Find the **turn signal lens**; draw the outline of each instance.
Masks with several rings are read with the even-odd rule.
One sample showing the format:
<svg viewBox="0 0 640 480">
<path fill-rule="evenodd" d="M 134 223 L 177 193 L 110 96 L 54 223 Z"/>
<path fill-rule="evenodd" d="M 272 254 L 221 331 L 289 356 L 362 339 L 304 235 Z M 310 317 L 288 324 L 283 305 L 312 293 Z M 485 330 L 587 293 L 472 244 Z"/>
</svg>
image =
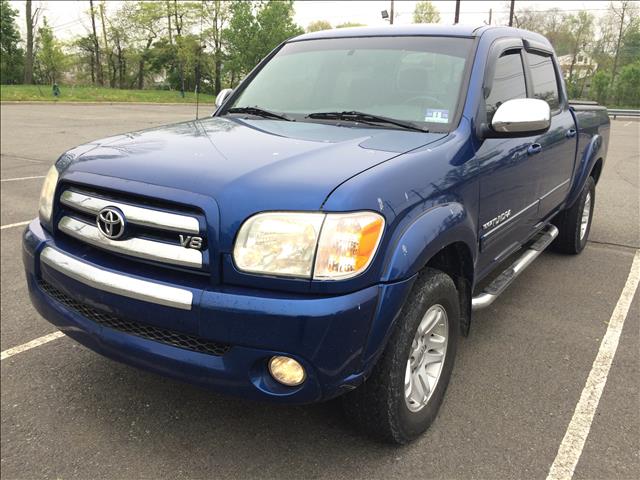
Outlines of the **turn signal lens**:
<svg viewBox="0 0 640 480">
<path fill-rule="evenodd" d="M 314 279 L 323 280 L 333 280 L 349 278 L 362 273 L 371 263 L 381 238 L 384 227 L 384 218 L 375 212 L 358 212 L 346 214 L 328 214 L 322 227 L 316 258 L 314 273 Z"/>
<path fill-rule="evenodd" d="M 292 358 L 284 356 L 273 356 L 269 362 L 269 371 L 273 378 L 284 385 L 289 386 L 296 386 L 301 384 L 305 380 L 306 376 L 305 371 L 301 364 Z"/>
</svg>

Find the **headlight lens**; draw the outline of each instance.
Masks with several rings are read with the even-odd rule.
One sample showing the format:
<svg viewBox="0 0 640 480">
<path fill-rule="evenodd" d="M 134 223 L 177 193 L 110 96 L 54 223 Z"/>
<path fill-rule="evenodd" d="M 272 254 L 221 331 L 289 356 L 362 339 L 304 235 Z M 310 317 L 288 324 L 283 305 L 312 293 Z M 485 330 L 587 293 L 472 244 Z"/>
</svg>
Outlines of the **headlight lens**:
<svg viewBox="0 0 640 480">
<path fill-rule="evenodd" d="M 310 277 L 318 237 L 325 214 L 315 213 L 286 213 L 274 212 L 256 215 L 248 219 L 242 226 L 235 243 L 234 250 L 234 261 L 239 269 L 247 272 L 300 277 Z"/>
<path fill-rule="evenodd" d="M 243 271 L 253 273 L 309 278 L 324 280 L 334 280 L 350 278 L 363 272 L 369 266 L 376 252 L 384 227 L 384 218 L 373 212 L 361 212 L 342 214 L 271 212 L 256 215 L 248 219 L 242 226 L 235 243 L 233 255 L 236 266 Z"/>
<path fill-rule="evenodd" d="M 39 202 L 39 214 L 40 220 L 44 223 L 50 223 L 52 215 L 53 203 L 55 191 L 57 184 L 59 175 L 56 167 L 54 164 L 46 174 L 42 187 Z"/>
</svg>

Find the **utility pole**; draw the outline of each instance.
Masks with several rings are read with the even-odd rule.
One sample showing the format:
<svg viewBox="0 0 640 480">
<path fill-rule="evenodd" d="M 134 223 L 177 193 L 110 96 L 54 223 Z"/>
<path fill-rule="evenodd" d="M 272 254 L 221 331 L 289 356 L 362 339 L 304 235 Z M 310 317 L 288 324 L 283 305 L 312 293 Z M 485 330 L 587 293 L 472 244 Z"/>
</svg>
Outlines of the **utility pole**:
<svg viewBox="0 0 640 480">
<path fill-rule="evenodd" d="M 390 24 L 392 25 L 394 22 L 394 0 L 391 0 L 390 11 Z"/>
<path fill-rule="evenodd" d="M 92 26 L 93 36 L 94 49 L 96 61 L 97 75 L 97 81 L 100 86 L 103 86 L 103 78 L 101 65 L 98 39 L 96 30 L 95 19 L 95 12 L 93 2 L 93 0 L 90 0 L 90 10 Z"/>
<path fill-rule="evenodd" d="M 514 8 L 515 0 L 511 0 L 510 5 L 509 25 L 509 27 L 513 26 L 514 10 Z"/>
<path fill-rule="evenodd" d="M 488 25 L 491 25 L 492 23 L 492 9 L 490 9 L 489 12 L 489 18 Z"/>
<path fill-rule="evenodd" d="M 455 16 L 454 20 L 454 24 L 458 24 L 459 23 L 460 5 L 460 0 L 456 0 Z"/>
<path fill-rule="evenodd" d="M 26 53 L 24 71 L 24 84 L 33 84 L 33 36 L 34 24 L 32 12 L 32 0 L 26 0 L 26 22 L 27 32 Z"/>
</svg>

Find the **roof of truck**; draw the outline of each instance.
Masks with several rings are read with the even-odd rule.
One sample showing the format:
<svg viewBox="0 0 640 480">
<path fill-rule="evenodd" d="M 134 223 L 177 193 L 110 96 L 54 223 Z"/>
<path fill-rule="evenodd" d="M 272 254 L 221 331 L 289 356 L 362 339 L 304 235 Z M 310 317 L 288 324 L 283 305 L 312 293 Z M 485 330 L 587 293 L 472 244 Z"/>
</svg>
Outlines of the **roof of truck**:
<svg viewBox="0 0 640 480">
<path fill-rule="evenodd" d="M 538 42 L 552 51 L 550 43 L 545 37 L 537 33 L 521 29 L 504 26 L 489 26 L 484 24 L 468 25 L 411 24 L 409 25 L 390 25 L 371 27 L 361 27 L 337 28 L 304 34 L 294 38 L 289 41 L 301 41 L 315 39 L 320 39 L 354 37 L 399 36 L 435 36 L 458 37 L 479 37 L 489 31 L 492 37 L 509 36 L 524 38 Z"/>
<path fill-rule="evenodd" d="M 412 24 L 410 25 L 392 25 L 369 27 L 359 27 L 339 28 L 314 32 L 301 35 L 295 38 L 295 40 L 304 40 L 320 38 L 333 38 L 348 37 L 371 36 L 402 36 L 421 35 L 452 36 L 469 37 L 476 36 L 488 28 L 494 28 L 483 24 L 471 25 Z"/>
</svg>

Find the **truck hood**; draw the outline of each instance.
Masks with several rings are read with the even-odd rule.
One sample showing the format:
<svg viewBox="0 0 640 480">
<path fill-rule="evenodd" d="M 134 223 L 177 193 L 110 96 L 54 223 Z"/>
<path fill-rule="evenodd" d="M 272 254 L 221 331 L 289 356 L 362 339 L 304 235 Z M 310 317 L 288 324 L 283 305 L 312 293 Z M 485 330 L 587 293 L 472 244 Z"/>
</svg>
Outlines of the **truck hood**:
<svg viewBox="0 0 640 480">
<path fill-rule="evenodd" d="M 68 156 L 68 165 L 60 165 L 66 174 L 86 173 L 118 178 L 197 193 L 212 198 L 218 203 L 222 217 L 230 215 L 234 219 L 241 219 L 254 212 L 264 210 L 319 210 L 329 194 L 341 183 L 363 171 L 398 155 L 438 140 L 446 134 L 372 128 L 359 128 L 318 123 L 290 122 L 262 119 L 253 120 L 216 117 L 120 135 L 93 142 L 75 150 L 79 155 Z"/>
</svg>

